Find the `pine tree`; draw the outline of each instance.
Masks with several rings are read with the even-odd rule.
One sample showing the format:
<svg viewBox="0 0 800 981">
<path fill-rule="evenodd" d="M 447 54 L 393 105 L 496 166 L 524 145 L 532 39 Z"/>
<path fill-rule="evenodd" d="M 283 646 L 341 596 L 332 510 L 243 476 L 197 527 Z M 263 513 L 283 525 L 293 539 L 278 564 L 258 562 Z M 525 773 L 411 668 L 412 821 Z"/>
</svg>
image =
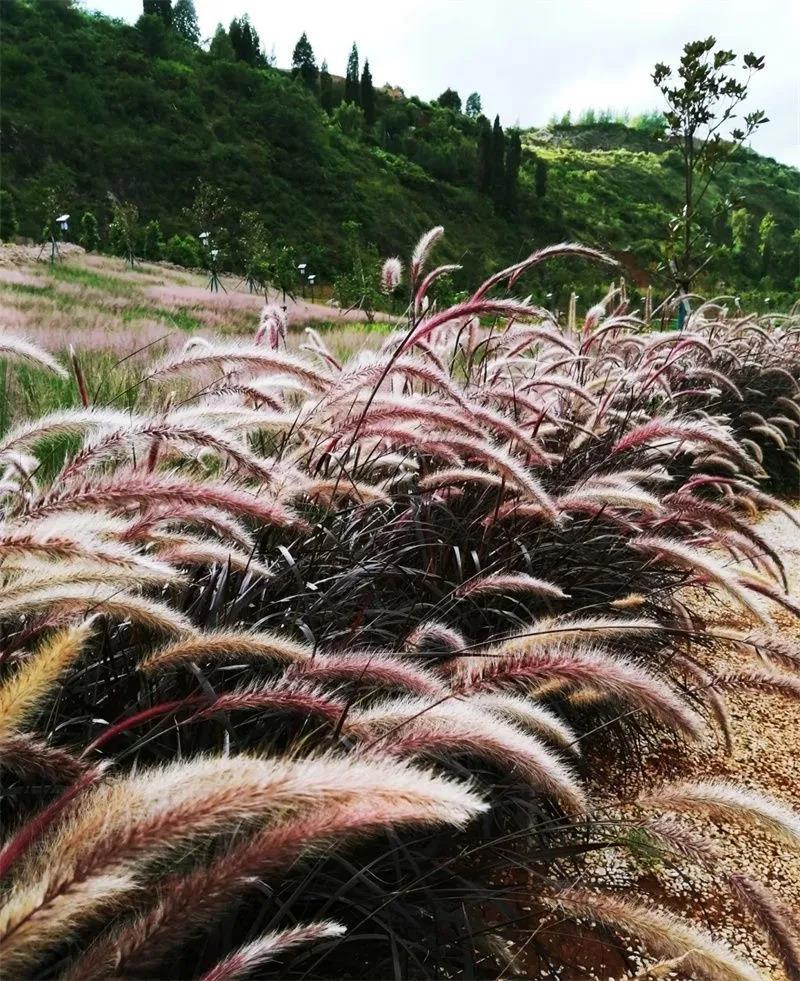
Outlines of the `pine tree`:
<svg viewBox="0 0 800 981">
<path fill-rule="evenodd" d="M 364 114 L 366 125 L 371 128 L 375 121 L 375 94 L 368 60 L 366 59 L 360 82 L 360 101 Z"/>
<path fill-rule="evenodd" d="M 492 188 L 497 198 L 501 198 L 503 189 L 505 166 L 505 139 L 503 130 L 498 115 L 495 119 L 492 129 Z"/>
<path fill-rule="evenodd" d="M 143 14 L 146 16 L 150 15 L 160 17 L 167 26 L 171 26 L 173 17 L 172 0 L 143 0 Z"/>
<path fill-rule="evenodd" d="M 320 100 L 322 108 L 329 114 L 333 112 L 334 104 L 333 81 L 328 69 L 327 61 L 324 60 L 320 70 Z"/>
<path fill-rule="evenodd" d="M 88 211 L 83 214 L 80 224 L 79 244 L 88 252 L 94 252 L 98 250 L 99 244 L 99 238 L 98 223 L 96 217 L 93 212 Z"/>
<path fill-rule="evenodd" d="M 191 44 L 197 45 L 200 39 L 200 35 L 195 6 L 193 0 L 178 0 L 172 12 L 172 24 L 173 30 Z"/>
<path fill-rule="evenodd" d="M 513 130 L 508 138 L 506 152 L 504 182 L 504 205 L 507 212 L 512 213 L 516 207 L 517 201 L 518 178 L 521 162 L 522 149 L 519 131 Z"/>
<path fill-rule="evenodd" d="M 241 60 L 252 66 L 258 65 L 263 59 L 259 37 L 254 27 L 250 23 L 249 18 L 246 14 L 239 18 L 234 18 L 231 22 L 229 29 L 229 35 L 234 54 L 237 60 Z"/>
<path fill-rule="evenodd" d="M 350 103 L 354 103 L 360 105 L 359 61 L 358 49 L 354 42 L 348 60 L 345 81 L 344 101 Z"/>
<path fill-rule="evenodd" d="M 292 73 L 294 77 L 299 77 L 303 84 L 312 91 L 316 91 L 318 80 L 318 70 L 312 47 L 304 31 L 294 49 L 292 61 Z"/>
<path fill-rule="evenodd" d="M 485 116 L 480 115 L 477 120 L 477 146 L 478 166 L 477 183 L 480 191 L 487 193 L 492 189 L 493 178 L 492 133 L 491 125 Z"/>
<path fill-rule="evenodd" d="M 538 198 L 542 199 L 546 196 L 547 182 L 547 163 L 537 156 L 535 164 L 535 191 Z"/>
<path fill-rule="evenodd" d="M 224 61 L 234 61 L 235 55 L 231 40 L 229 35 L 222 24 L 218 24 L 209 46 L 209 53 L 212 58 Z"/>
<path fill-rule="evenodd" d="M 476 118 L 481 114 L 482 108 L 482 102 L 479 93 L 473 92 L 467 98 L 465 106 L 465 112 L 468 117 L 472 118 Z"/>
<path fill-rule="evenodd" d="M 9 241 L 18 233 L 18 224 L 14 199 L 8 191 L 4 189 L 0 191 L 0 240 Z"/>
</svg>

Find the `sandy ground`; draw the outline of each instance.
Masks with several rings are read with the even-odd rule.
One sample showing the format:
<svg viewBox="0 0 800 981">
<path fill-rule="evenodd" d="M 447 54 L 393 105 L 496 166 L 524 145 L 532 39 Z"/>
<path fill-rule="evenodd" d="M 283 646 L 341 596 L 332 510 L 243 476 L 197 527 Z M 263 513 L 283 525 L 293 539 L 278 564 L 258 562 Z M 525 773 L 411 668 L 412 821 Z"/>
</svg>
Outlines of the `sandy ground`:
<svg viewBox="0 0 800 981">
<path fill-rule="evenodd" d="M 728 702 L 734 738 L 734 752 L 727 758 L 722 747 L 711 743 L 699 750 L 649 761 L 668 780 L 722 778 L 771 795 L 800 811 L 800 706 L 791 696 L 760 691 L 729 693 Z M 634 887 L 637 893 L 651 896 L 656 904 L 688 916 L 757 967 L 766 979 L 786 978 L 756 925 L 747 919 L 716 876 L 690 871 L 661 868 L 645 870 L 631 862 L 608 857 L 601 878 L 609 885 Z M 725 856 L 725 870 L 745 874 L 763 881 L 787 909 L 800 914 L 800 852 L 786 847 L 764 832 L 697 819 L 683 820 L 687 828 L 712 840 Z M 764 520 L 759 528 L 783 557 L 793 596 L 800 596 L 800 529 L 784 514 L 774 514 Z M 782 635 L 800 643 L 800 620 L 778 607 L 773 619 Z M 740 615 L 721 604 L 712 612 L 712 623 L 738 629 L 748 625 Z M 753 663 L 751 659 L 732 650 L 723 655 L 731 664 Z M 793 511 L 800 520 L 800 505 Z"/>
</svg>

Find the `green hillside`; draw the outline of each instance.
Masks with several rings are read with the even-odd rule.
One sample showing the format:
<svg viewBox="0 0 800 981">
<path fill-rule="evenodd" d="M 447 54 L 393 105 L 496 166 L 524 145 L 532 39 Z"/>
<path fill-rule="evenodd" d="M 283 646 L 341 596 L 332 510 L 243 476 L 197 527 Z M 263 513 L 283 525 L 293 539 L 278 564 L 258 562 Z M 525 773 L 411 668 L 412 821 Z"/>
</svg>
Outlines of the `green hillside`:
<svg viewBox="0 0 800 981">
<path fill-rule="evenodd" d="M 447 226 L 446 253 L 465 265 L 465 282 L 537 245 L 573 237 L 608 249 L 624 258 L 633 278 L 643 282 L 655 272 L 669 216 L 678 203 L 680 184 L 677 154 L 661 141 L 651 119 L 628 125 L 606 121 L 582 126 L 560 125 L 521 134 L 522 156 L 518 176 L 512 160 L 514 136 L 501 134 L 502 173 L 486 174 L 499 148 L 487 121 L 452 108 L 405 97 L 400 90 L 375 91 L 374 120 L 369 125 L 357 105 L 343 103 L 343 80 L 333 77 L 327 97 L 319 93 L 319 83 L 271 67 L 260 57 L 242 60 L 224 34 L 206 52 L 151 15 L 134 26 L 83 12 L 64 0 L 5 0 L 2 4 L 2 186 L 16 213 L 19 234 L 38 239 L 44 219 L 43 204 L 52 188 L 74 219 L 92 209 L 105 235 L 113 200 L 134 202 L 144 223 L 157 218 L 165 237 L 200 231 L 189 212 L 199 178 L 224 191 L 224 223 L 230 234 L 226 263 L 235 268 L 237 233 L 243 212 L 258 211 L 273 239 L 290 243 L 309 256 L 322 277 L 331 278 L 346 263 L 342 223 L 358 221 L 362 238 L 384 253 L 406 253 L 420 232 L 436 223 Z M 705 217 L 708 235 L 721 248 L 705 287 L 787 295 L 796 287 L 799 198 L 797 170 L 745 152 L 711 191 Z M 575 275 L 575 267 L 550 271 L 550 287 Z M 767 214 L 775 219 L 766 248 L 758 233 Z"/>
</svg>

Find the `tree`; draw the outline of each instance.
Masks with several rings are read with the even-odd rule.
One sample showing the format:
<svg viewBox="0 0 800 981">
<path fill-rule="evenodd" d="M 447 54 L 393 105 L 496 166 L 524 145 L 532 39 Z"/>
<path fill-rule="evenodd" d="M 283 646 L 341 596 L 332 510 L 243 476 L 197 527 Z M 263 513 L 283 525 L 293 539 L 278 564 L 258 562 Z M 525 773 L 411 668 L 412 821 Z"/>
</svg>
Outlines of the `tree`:
<svg viewBox="0 0 800 981">
<path fill-rule="evenodd" d="M 467 98 L 465 106 L 465 113 L 470 118 L 476 119 L 482 113 L 482 101 L 479 93 L 473 92 Z"/>
<path fill-rule="evenodd" d="M 334 106 L 333 81 L 328 69 L 327 61 L 324 60 L 320 70 L 320 102 L 322 107 L 328 114 L 332 113 Z"/>
<path fill-rule="evenodd" d="M 99 246 L 99 236 L 98 223 L 95 214 L 90 211 L 86 211 L 82 216 L 80 224 L 79 244 L 88 252 L 94 252 L 98 250 Z"/>
<path fill-rule="evenodd" d="M 292 61 L 292 73 L 294 77 L 299 77 L 303 84 L 312 91 L 316 91 L 318 82 L 318 70 L 312 47 L 304 31 L 294 49 Z"/>
<path fill-rule="evenodd" d="M 143 257 L 151 261 L 157 261 L 163 259 L 166 247 L 158 220 L 151 220 L 146 226 L 144 232 L 144 236 Z"/>
<path fill-rule="evenodd" d="M 244 280 L 250 292 L 266 291 L 270 273 L 270 256 L 267 230 L 258 212 L 250 211 L 242 214 L 242 232 L 240 238 L 240 243 L 243 266 Z"/>
<path fill-rule="evenodd" d="M 259 36 L 255 29 L 250 23 L 248 15 L 244 14 L 241 18 L 234 18 L 231 22 L 228 31 L 235 58 L 255 67 L 263 61 Z"/>
<path fill-rule="evenodd" d="M 768 274 L 771 263 L 773 242 L 777 224 L 774 215 L 770 212 L 766 212 L 759 225 L 758 233 L 759 237 L 759 243 L 758 247 L 761 258 L 761 275 L 762 277 Z"/>
<path fill-rule="evenodd" d="M 173 30 L 191 44 L 198 45 L 200 38 L 200 33 L 195 6 L 192 0 L 178 0 L 172 12 L 172 24 Z"/>
<path fill-rule="evenodd" d="M 143 0 L 143 15 L 148 16 L 155 16 L 160 18 L 166 26 L 171 26 L 173 18 L 172 0 Z"/>
<path fill-rule="evenodd" d="M 0 240 L 7 241 L 11 240 L 18 232 L 18 224 L 14 199 L 7 190 L 3 189 L 0 192 Z"/>
<path fill-rule="evenodd" d="M 381 300 L 381 264 L 376 247 L 371 244 L 363 246 L 360 239 L 361 225 L 354 221 L 345 221 L 341 227 L 346 241 L 350 267 L 349 271 L 337 278 L 334 283 L 333 291 L 336 299 L 342 307 L 352 308 L 359 307 L 364 311 L 369 323 L 373 322 L 376 304 Z"/>
<path fill-rule="evenodd" d="M 743 55 L 741 69 L 748 74 L 742 81 L 728 71 L 736 60 L 735 52 L 722 49 L 717 50 L 714 36 L 685 45 L 677 72 L 679 83 L 672 85 L 672 68 L 662 63 L 656 64 L 652 77 L 665 99 L 667 134 L 678 147 L 681 155 L 683 178 L 683 199 L 681 209 L 671 223 L 667 252 L 677 293 L 689 293 L 694 279 L 711 259 L 701 241 L 705 233 L 699 226 L 699 210 L 711 183 L 734 154 L 759 126 L 768 121 L 762 110 L 743 115 L 741 126 L 732 126 L 737 110 L 746 97 L 752 74 L 763 69 L 765 60 L 750 53 Z"/>
<path fill-rule="evenodd" d="M 510 213 L 514 211 L 517 203 L 518 177 L 521 163 L 522 147 L 519 132 L 515 130 L 509 134 L 507 143 L 505 163 L 504 184 L 503 188 L 505 209 Z"/>
<path fill-rule="evenodd" d="M 128 203 L 117 203 L 113 205 L 112 220 L 109 229 L 110 246 L 113 253 L 126 259 L 127 263 L 133 266 L 135 261 L 136 242 L 138 231 L 138 210 L 135 205 Z"/>
<path fill-rule="evenodd" d="M 166 259 L 173 264 L 189 268 L 199 268 L 203 260 L 198 244 L 191 235 L 182 236 L 175 233 L 168 241 L 165 248 Z"/>
<path fill-rule="evenodd" d="M 360 82 L 360 103 L 363 110 L 366 124 L 369 128 L 375 123 L 375 95 L 373 86 L 372 77 L 369 67 L 369 61 L 366 59 Z"/>
<path fill-rule="evenodd" d="M 478 132 L 477 139 L 478 171 L 477 179 L 478 187 L 482 192 L 487 193 L 491 190 L 493 179 L 492 134 L 491 125 L 485 116 L 480 115 L 477 120 L 477 128 Z"/>
<path fill-rule="evenodd" d="M 461 113 L 462 105 L 461 97 L 455 89 L 448 88 L 440 95 L 436 101 L 438 105 L 444 108 L 450 109 L 457 113 Z"/>
<path fill-rule="evenodd" d="M 538 157 L 535 159 L 535 167 L 534 182 L 536 195 L 539 199 L 543 199 L 546 195 L 547 185 L 548 167 L 546 161 Z"/>
<path fill-rule="evenodd" d="M 293 248 L 287 245 L 280 245 L 273 252 L 270 265 L 270 278 L 277 289 L 281 290 L 283 298 L 285 304 L 287 294 L 294 300 L 294 293 L 298 280 L 298 275 L 296 254 Z"/>
<path fill-rule="evenodd" d="M 232 43 L 229 35 L 222 24 L 218 24 L 209 46 L 209 53 L 212 58 L 223 61 L 231 61 L 235 60 L 235 55 Z"/>
<path fill-rule="evenodd" d="M 491 144 L 491 158 L 492 162 L 491 171 L 492 180 L 491 187 L 497 197 L 502 196 L 503 181 L 505 166 L 505 136 L 498 115 L 495 119 L 492 129 Z"/>
<path fill-rule="evenodd" d="M 348 60 L 345 81 L 344 101 L 350 103 L 360 104 L 359 60 L 358 50 L 354 42 Z"/>
</svg>

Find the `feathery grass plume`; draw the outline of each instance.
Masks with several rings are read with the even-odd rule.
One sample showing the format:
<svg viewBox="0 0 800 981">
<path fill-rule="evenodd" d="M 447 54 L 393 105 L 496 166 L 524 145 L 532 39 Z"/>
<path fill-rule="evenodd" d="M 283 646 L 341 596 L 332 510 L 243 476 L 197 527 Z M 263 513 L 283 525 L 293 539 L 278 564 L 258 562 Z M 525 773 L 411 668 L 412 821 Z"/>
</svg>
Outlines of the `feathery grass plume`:
<svg viewBox="0 0 800 981">
<path fill-rule="evenodd" d="M 416 654 L 423 654 L 429 652 L 454 654 L 467 649 L 467 642 L 463 635 L 458 631 L 439 622 L 433 621 L 424 621 L 416 626 L 404 641 L 404 649 Z"/>
<path fill-rule="evenodd" d="M 185 374 L 199 368 L 229 366 L 251 370 L 269 371 L 295 377 L 313 390 L 324 392 L 330 384 L 330 378 L 300 359 L 292 355 L 272 352 L 258 345 L 236 344 L 227 344 L 191 350 L 169 358 L 157 365 L 151 373 L 151 377 L 158 378 L 176 374 Z"/>
<path fill-rule="evenodd" d="M 43 590 L 55 590 L 61 586 L 71 587 L 81 585 L 89 586 L 96 585 L 129 589 L 137 589 L 150 585 L 178 584 L 183 581 L 179 572 L 165 562 L 143 556 L 140 565 L 112 565 L 75 560 L 58 563 L 43 562 L 33 558 L 23 561 L 14 570 L 15 575 L 0 587 L 0 608 L 33 593 Z"/>
<path fill-rule="evenodd" d="M 421 273 L 433 248 L 444 234 L 444 226 L 437 226 L 432 228 L 421 237 L 417 243 L 413 252 L 409 270 L 411 280 L 415 281 Z"/>
<path fill-rule="evenodd" d="M 207 631 L 183 638 L 147 656 L 138 666 L 138 670 L 145 672 L 161 671 L 189 665 L 195 661 L 209 661 L 213 663 L 223 663 L 241 660 L 269 661 L 284 664 L 310 661 L 314 656 L 314 649 L 309 645 L 297 642 L 277 633 L 236 631 L 224 629 Z"/>
<path fill-rule="evenodd" d="M 37 365 L 50 371 L 65 379 L 69 377 L 68 372 L 48 353 L 37 346 L 15 335 L 0 331 L 0 355 L 6 358 L 18 357 L 32 362 Z"/>
<path fill-rule="evenodd" d="M 246 516 L 260 520 L 266 524 L 301 529 L 307 527 L 301 519 L 274 501 L 266 500 L 242 488 L 226 483 L 208 480 L 199 481 L 174 473 L 148 473 L 123 469 L 106 476 L 72 487 L 55 489 L 29 510 L 28 517 L 36 518 L 68 509 L 101 507 L 114 511 L 134 507 L 174 504 L 187 506 L 215 508 L 239 516 Z"/>
<path fill-rule="evenodd" d="M 241 546 L 244 550 L 251 552 L 254 548 L 254 541 L 252 536 L 242 523 L 233 517 L 213 507 L 186 505 L 176 501 L 165 505 L 155 505 L 129 521 L 126 528 L 120 535 L 121 541 L 147 541 L 152 529 L 176 525 L 200 525 L 220 538 Z"/>
<path fill-rule="evenodd" d="M 402 277 L 402 261 L 397 257 L 389 257 L 383 262 L 381 273 L 381 287 L 383 292 L 390 295 L 400 284 Z"/>
<path fill-rule="evenodd" d="M 10 599 L 0 599 L 0 617 L 11 617 L 56 611 L 61 614 L 68 613 L 78 615 L 93 613 L 104 615 L 123 621 L 132 621 L 154 630 L 172 634 L 193 633 L 195 629 L 185 616 L 164 603 L 125 592 L 116 587 L 65 583 L 25 593 Z"/>
<path fill-rule="evenodd" d="M 786 636 L 759 631 L 752 631 L 746 632 L 723 628 L 715 628 L 711 635 L 721 639 L 730 640 L 746 653 L 754 652 L 762 658 L 792 669 L 800 669 L 800 645 L 794 642 Z"/>
<path fill-rule="evenodd" d="M 313 801 L 299 814 L 265 828 L 221 855 L 208 866 L 162 880 L 157 897 L 151 909 L 99 941 L 72 966 L 69 981 L 104 981 L 111 974 L 131 974 L 157 966 L 165 954 L 199 929 L 223 914 L 237 895 L 252 885 L 256 876 L 265 877 L 290 866 L 301 856 L 391 828 L 461 826 L 488 808 L 467 786 L 398 763 L 381 760 L 359 781 L 352 781 L 352 789 L 343 785 L 341 800 L 327 801 L 324 807 L 313 807 Z"/>
<path fill-rule="evenodd" d="M 615 508 L 621 508 L 644 511 L 650 513 L 658 513 L 664 510 L 662 501 L 654 495 L 642 490 L 633 484 L 627 486 L 603 486 L 581 485 L 571 490 L 557 499 L 556 507 L 568 509 L 570 505 L 579 502 L 585 502 L 605 504 Z"/>
<path fill-rule="evenodd" d="M 469 704 L 499 714 L 522 727 L 540 735 L 558 747 L 580 755 L 577 734 L 552 711 L 533 702 L 528 698 L 504 692 L 481 692 L 470 695 Z"/>
<path fill-rule="evenodd" d="M 628 703 L 634 710 L 644 711 L 673 730 L 691 738 L 697 738 L 704 729 L 702 720 L 669 685 L 653 674 L 624 658 L 612 656 L 599 649 L 566 647 L 554 645 L 544 650 L 535 646 L 529 650 L 486 649 L 481 655 L 451 661 L 451 675 L 454 688 L 457 692 L 488 691 L 519 687 L 526 688 L 554 682 L 567 690 L 589 686 L 593 690 Z"/>
<path fill-rule="evenodd" d="M 297 488 L 297 495 L 303 495 L 320 505 L 330 507 L 339 499 L 348 500 L 361 504 L 378 502 L 387 503 L 391 500 L 390 495 L 380 488 L 360 481 L 354 481 L 349 478 L 336 478 L 315 480 Z"/>
<path fill-rule="evenodd" d="M 445 693 L 443 682 L 438 677 L 425 669 L 403 660 L 394 654 L 369 651 L 334 653 L 335 654 L 317 654 L 312 658 L 294 664 L 287 670 L 287 677 L 305 679 L 322 682 L 353 683 L 379 691 L 396 688 L 418 695 L 437 696 Z"/>
<path fill-rule="evenodd" d="M 334 697 L 318 689 L 307 686 L 280 682 L 267 684 L 256 682 L 246 687 L 220 694 L 208 705 L 199 709 L 189 721 L 210 716 L 221 712 L 244 711 L 254 711 L 289 713 L 298 713 L 304 716 L 323 719 L 332 725 L 336 724 L 348 705 L 343 699 Z"/>
<path fill-rule="evenodd" d="M 586 796 L 571 771 L 539 740 L 496 714 L 478 711 L 468 702 L 440 702 L 411 698 L 401 698 L 350 714 L 342 728 L 343 733 L 358 739 L 367 752 L 409 757 L 432 754 L 446 759 L 453 755 L 472 755 L 506 771 L 511 763 L 521 779 L 537 791 L 551 795 L 570 813 L 584 813 L 587 806 Z"/>
<path fill-rule="evenodd" d="M 281 341 L 285 342 L 288 326 L 288 320 L 285 310 L 277 304 L 266 304 L 261 312 L 259 325 L 254 338 L 255 345 L 260 345 L 266 336 L 270 349 L 277 351 Z"/>
<path fill-rule="evenodd" d="M 212 540 L 190 535 L 161 534 L 151 536 L 150 540 L 160 558 L 175 565 L 196 565 L 204 567 L 216 564 L 267 579 L 271 577 L 271 570 L 253 557 L 252 553 L 245 553 L 229 545 L 223 545 Z M 173 582 L 176 577 L 173 571 Z"/>
<path fill-rule="evenodd" d="M 461 270 L 462 266 L 458 264 L 446 264 L 436 268 L 427 274 L 418 287 L 414 296 L 414 312 L 418 317 L 423 311 L 424 305 L 426 297 L 433 283 L 439 278 L 452 272 Z"/>
<path fill-rule="evenodd" d="M 710 981 L 759 981 L 759 975 L 751 966 L 735 957 L 731 952 L 698 927 L 686 923 L 673 914 L 660 911 L 607 892 L 602 893 L 578 888 L 569 888 L 551 897 L 543 897 L 542 902 L 552 910 L 570 917 L 598 923 L 636 938 L 655 956 L 661 958 L 683 957 L 685 966 L 694 978 Z"/>
<path fill-rule="evenodd" d="M 480 800 L 460 784 L 444 781 L 417 769 L 391 763 L 326 756 L 296 760 L 236 755 L 229 757 L 202 757 L 114 778 L 83 796 L 81 805 L 21 867 L 0 911 L 0 955 L 7 971 L 33 966 L 49 948 L 85 922 L 114 909 L 142 882 L 148 863 L 202 835 L 214 834 L 231 827 L 250 825 L 268 815 L 277 818 L 317 811 L 374 791 L 416 806 L 418 821 L 462 823 L 484 808 Z"/>
<path fill-rule="evenodd" d="M 37 711 L 41 702 L 49 696 L 59 677 L 77 660 L 92 630 L 91 619 L 60 630 L 43 642 L 35 652 L 28 657 L 11 677 L 5 680 L 0 687 L 0 740 L 7 739 L 26 724 L 33 713 Z"/>
<path fill-rule="evenodd" d="M 697 693 L 708 701 L 715 718 L 722 732 L 725 743 L 726 754 L 730 756 L 733 752 L 733 735 L 725 699 L 718 691 L 716 685 L 717 679 L 689 656 L 674 654 L 671 660 L 671 665 L 681 671 L 695 682 L 698 686 Z"/>
<path fill-rule="evenodd" d="M 501 488 L 507 485 L 504 477 L 479 469 L 462 467 L 435 471 L 420 479 L 418 485 L 420 491 L 424 493 L 459 484 L 475 484 L 489 488 Z"/>
<path fill-rule="evenodd" d="M 0 737 L 0 763 L 3 769 L 24 780 L 45 779 L 55 783 L 69 782 L 77 779 L 86 767 L 69 752 L 56 746 L 52 746 L 26 733 L 13 733 Z"/>
<path fill-rule="evenodd" d="M 789 979 L 800 978 L 800 938 L 793 930 L 790 920 L 775 894 L 765 887 L 764 884 L 748 876 L 734 873 L 725 876 L 734 894 L 751 914 L 763 931 L 769 943 L 770 948 L 780 961 L 786 974 Z"/>
<path fill-rule="evenodd" d="M 123 428 L 130 424 L 131 417 L 129 413 L 115 410 L 94 408 L 92 409 L 68 409 L 49 414 L 34 420 L 22 422 L 6 433 L 0 445 L 0 457 L 6 457 L 12 450 L 18 452 L 20 448 L 33 446 L 42 439 L 65 435 L 81 434 L 94 427 L 107 428 Z"/>
<path fill-rule="evenodd" d="M 611 449 L 611 454 L 615 455 L 657 441 L 667 440 L 678 443 L 698 443 L 710 445 L 723 454 L 734 458 L 747 473 L 752 465 L 752 461 L 741 449 L 727 430 L 718 425 L 711 425 L 707 422 L 690 420 L 654 419 L 642 426 L 632 430 L 619 440 Z"/>
<path fill-rule="evenodd" d="M 660 848 L 677 856 L 711 867 L 715 866 L 722 857 L 721 852 L 711 841 L 689 831 L 672 818 L 663 816 L 658 816 L 641 825 L 642 830 L 657 843 Z"/>
<path fill-rule="evenodd" d="M 693 548 L 678 540 L 654 536 L 640 536 L 628 544 L 632 549 L 655 558 L 691 571 L 697 571 L 714 583 L 720 586 L 763 624 L 770 625 L 771 619 L 740 584 L 734 571 L 729 570 L 718 560 L 706 554 L 698 548 Z"/>
<path fill-rule="evenodd" d="M 340 924 L 330 921 L 323 921 L 265 934 L 256 940 L 239 948 L 201 976 L 200 981 L 235 981 L 246 976 L 267 961 L 294 947 L 340 936 L 346 932 L 346 928 Z"/>
<path fill-rule="evenodd" d="M 453 595 L 462 598 L 472 598 L 488 594 L 501 593 L 505 595 L 529 595 L 547 597 L 553 599 L 567 599 L 568 595 L 559 587 L 554 584 L 523 573 L 498 573 L 479 576 L 458 586 Z"/>
<path fill-rule="evenodd" d="M 761 826 L 778 838 L 800 848 L 800 815 L 771 796 L 721 780 L 702 781 L 668 784 L 631 802 L 636 806 L 683 813 L 700 812 L 716 819 Z"/>
<path fill-rule="evenodd" d="M 758 667 L 744 667 L 727 669 L 717 672 L 714 678 L 715 683 L 724 688 L 731 689 L 741 688 L 788 695 L 796 699 L 800 699 L 800 677 L 789 673 Z"/>
</svg>

